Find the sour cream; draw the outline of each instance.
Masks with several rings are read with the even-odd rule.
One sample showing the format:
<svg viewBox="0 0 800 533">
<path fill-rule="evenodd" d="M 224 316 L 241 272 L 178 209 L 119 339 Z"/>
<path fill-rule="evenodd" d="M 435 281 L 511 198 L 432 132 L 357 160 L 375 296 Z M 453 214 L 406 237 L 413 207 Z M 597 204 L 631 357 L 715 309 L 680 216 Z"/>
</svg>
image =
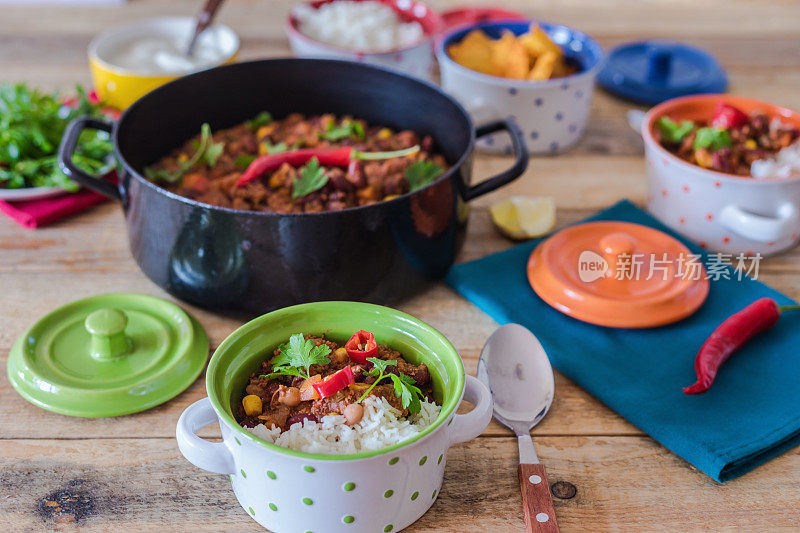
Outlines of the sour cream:
<svg viewBox="0 0 800 533">
<path fill-rule="evenodd" d="M 119 28 L 107 33 L 96 51 L 98 58 L 112 67 L 138 73 L 145 73 L 154 75 L 167 74 L 184 74 L 220 65 L 230 59 L 238 47 L 238 40 L 231 30 L 226 27 L 217 25 L 210 27 L 199 36 L 191 58 L 185 54 L 191 34 L 194 28 L 194 22 L 191 18 L 177 17 L 155 19 Z"/>
</svg>

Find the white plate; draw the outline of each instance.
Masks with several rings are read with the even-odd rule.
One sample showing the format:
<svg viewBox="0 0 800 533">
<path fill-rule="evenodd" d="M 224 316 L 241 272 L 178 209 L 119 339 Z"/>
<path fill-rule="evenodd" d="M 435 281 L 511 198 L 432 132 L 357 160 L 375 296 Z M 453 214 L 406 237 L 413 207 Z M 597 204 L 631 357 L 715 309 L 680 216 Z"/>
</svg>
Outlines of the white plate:
<svg viewBox="0 0 800 533">
<path fill-rule="evenodd" d="M 66 193 L 68 192 L 59 187 L 28 187 L 30 188 L 10 189 L 4 189 L 0 188 L 0 200 L 12 202 L 17 201 L 31 200 L 51 197 Z"/>
</svg>

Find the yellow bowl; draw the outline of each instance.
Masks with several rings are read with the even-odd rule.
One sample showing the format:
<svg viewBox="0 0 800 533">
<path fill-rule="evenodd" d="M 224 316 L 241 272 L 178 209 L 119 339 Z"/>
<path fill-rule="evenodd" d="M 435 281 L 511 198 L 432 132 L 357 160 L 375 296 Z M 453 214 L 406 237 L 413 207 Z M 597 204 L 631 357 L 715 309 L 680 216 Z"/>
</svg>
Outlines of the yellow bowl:
<svg viewBox="0 0 800 533">
<path fill-rule="evenodd" d="M 239 38 L 229 27 L 218 24 L 209 27 L 199 38 L 196 50 L 213 48 L 217 50 L 217 57 L 196 65 L 156 65 L 153 52 L 153 40 L 187 43 L 195 25 L 192 17 L 161 17 L 146 20 L 108 30 L 95 37 L 89 45 L 88 52 L 90 68 L 95 90 L 101 100 L 111 107 L 123 110 L 148 92 L 172 80 L 196 71 L 234 62 L 239 49 Z M 145 62 L 137 65 L 133 64 L 138 60 Z"/>
</svg>

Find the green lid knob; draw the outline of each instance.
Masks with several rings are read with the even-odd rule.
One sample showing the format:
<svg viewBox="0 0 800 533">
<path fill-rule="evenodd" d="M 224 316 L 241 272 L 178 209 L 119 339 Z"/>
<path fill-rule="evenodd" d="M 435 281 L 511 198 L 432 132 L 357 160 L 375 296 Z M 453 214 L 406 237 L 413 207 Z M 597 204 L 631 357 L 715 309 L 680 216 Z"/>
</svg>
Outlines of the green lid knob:
<svg viewBox="0 0 800 533">
<path fill-rule="evenodd" d="M 96 359 L 112 359 L 122 355 L 129 351 L 131 344 L 130 340 L 126 337 L 124 332 L 127 321 L 126 315 L 121 310 L 110 308 L 105 308 L 93 312 L 87 316 L 84 323 L 87 330 L 91 335 L 91 355 Z"/>
</svg>

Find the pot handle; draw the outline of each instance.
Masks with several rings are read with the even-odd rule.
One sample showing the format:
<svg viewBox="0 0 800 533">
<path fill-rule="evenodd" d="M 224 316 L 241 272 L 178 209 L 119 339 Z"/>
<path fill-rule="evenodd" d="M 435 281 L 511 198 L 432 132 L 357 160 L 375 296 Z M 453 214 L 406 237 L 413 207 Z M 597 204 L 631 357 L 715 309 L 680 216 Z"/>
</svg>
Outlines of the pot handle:
<svg viewBox="0 0 800 533">
<path fill-rule="evenodd" d="M 211 472 L 223 474 L 231 474 L 235 472 L 235 467 L 233 457 L 224 443 L 213 443 L 201 438 L 196 435 L 197 430 L 219 421 L 208 396 L 190 405 L 181 415 L 177 423 L 176 434 L 179 448 L 184 457 L 191 463 L 200 468 Z"/>
<path fill-rule="evenodd" d="M 513 117 L 503 119 L 488 123 L 476 128 L 476 139 L 505 129 L 510 134 L 515 161 L 511 168 L 468 188 L 459 180 L 459 184 L 463 187 L 461 193 L 464 200 L 468 201 L 492 191 L 516 179 L 524 173 L 528 165 L 529 159 L 527 148 L 523 134 Z"/>
<path fill-rule="evenodd" d="M 116 185 L 89 174 L 80 169 L 73 163 L 72 158 L 82 131 L 87 128 L 100 130 L 111 133 L 113 129 L 113 123 L 86 116 L 73 119 L 67 126 L 58 151 L 58 163 L 65 175 L 82 185 L 113 199 L 122 200 L 122 195 Z"/>
<path fill-rule="evenodd" d="M 449 436 L 450 446 L 470 440 L 481 434 L 486 428 L 491 420 L 493 409 L 493 403 L 490 391 L 487 386 L 472 376 L 467 375 L 463 399 L 475 404 L 473 408 L 468 414 L 455 414 L 450 429 Z"/>
<path fill-rule="evenodd" d="M 737 205 L 728 205 L 721 210 L 719 217 L 721 224 L 730 230 L 746 238 L 760 242 L 773 242 L 788 238 L 793 234 L 800 233 L 800 213 L 796 205 L 786 201 L 778 207 L 776 211 L 777 217 L 767 217 L 747 212 Z"/>
</svg>

